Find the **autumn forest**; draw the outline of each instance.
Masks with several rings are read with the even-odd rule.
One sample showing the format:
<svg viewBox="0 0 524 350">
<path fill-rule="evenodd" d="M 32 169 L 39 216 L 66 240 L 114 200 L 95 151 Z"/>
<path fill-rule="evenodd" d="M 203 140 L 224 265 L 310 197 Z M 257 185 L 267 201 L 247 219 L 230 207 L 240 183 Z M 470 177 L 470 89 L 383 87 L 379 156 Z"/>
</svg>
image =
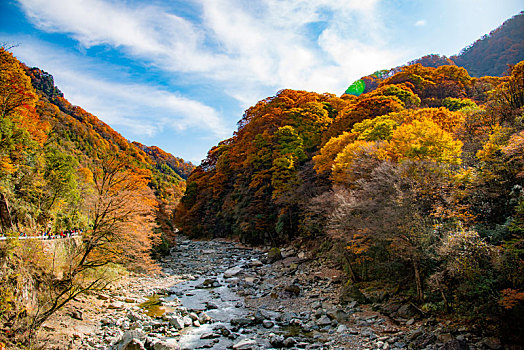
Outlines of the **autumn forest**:
<svg viewBox="0 0 524 350">
<path fill-rule="evenodd" d="M 328 257 L 345 273 L 347 284 L 376 288 L 412 301 L 422 313 L 479 324 L 489 332 L 518 343 L 522 339 L 524 306 L 524 61 L 509 65 L 499 62 L 473 67 L 479 45 L 486 47 L 498 31 L 451 59 L 433 54 L 397 68 L 373 73 L 353 83 L 343 95 L 284 89 L 246 109 L 233 136 L 212 148 L 198 167 L 155 147 L 129 141 L 95 116 L 67 101 L 50 74 L 19 62 L 6 46 L 0 49 L 0 227 L 3 237 L 47 235 L 77 229 L 83 230 L 82 245 L 73 250 L 60 273 L 48 271 L 55 264 L 38 249 L 15 239 L 0 240 L 0 328 L 22 342 L 57 310 L 82 293 L 107 286 L 109 279 L 101 267 L 122 266 L 133 272 L 158 273 L 157 261 L 174 243 L 175 231 L 196 239 L 226 238 L 257 246 L 280 247 L 290 244 Z M 30 288 L 39 296 L 24 301 Z M 496 66 L 497 72 L 487 75 L 488 65 Z"/>
</svg>

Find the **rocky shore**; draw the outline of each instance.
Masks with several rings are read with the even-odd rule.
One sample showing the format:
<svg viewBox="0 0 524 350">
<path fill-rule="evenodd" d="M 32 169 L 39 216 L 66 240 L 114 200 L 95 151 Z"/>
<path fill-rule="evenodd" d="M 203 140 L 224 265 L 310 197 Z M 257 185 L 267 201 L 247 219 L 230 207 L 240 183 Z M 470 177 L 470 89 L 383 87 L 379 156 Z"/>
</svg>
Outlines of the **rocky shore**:
<svg viewBox="0 0 524 350">
<path fill-rule="evenodd" d="M 341 273 L 302 251 L 298 252 L 291 248 L 265 251 L 243 247 L 231 242 L 221 241 L 192 241 L 181 238 L 169 256 L 162 261 L 163 274 L 158 276 L 131 276 L 118 286 L 106 292 L 88 295 L 74 302 L 44 325 L 39 339 L 46 349 L 111 349 L 126 350 L 149 349 L 159 350 L 178 349 L 430 349 L 503 349 L 499 339 L 477 337 L 466 328 L 440 323 L 426 316 L 413 305 L 396 301 L 373 303 L 373 298 L 343 285 Z"/>
</svg>

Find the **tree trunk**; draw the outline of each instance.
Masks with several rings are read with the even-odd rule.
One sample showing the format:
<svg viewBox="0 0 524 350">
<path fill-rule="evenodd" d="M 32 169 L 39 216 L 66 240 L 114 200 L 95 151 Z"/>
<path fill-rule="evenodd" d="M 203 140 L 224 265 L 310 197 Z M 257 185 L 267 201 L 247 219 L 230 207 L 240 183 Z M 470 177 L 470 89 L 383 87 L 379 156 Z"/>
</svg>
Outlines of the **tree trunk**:
<svg viewBox="0 0 524 350">
<path fill-rule="evenodd" d="M 346 261 L 352 282 L 358 282 L 358 277 L 355 273 L 351 265 L 350 259 L 346 256 L 344 256 L 344 257 Z"/>
<path fill-rule="evenodd" d="M 11 229 L 12 227 L 12 221 L 7 199 L 3 193 L 0 193 L 0 224 L 3 229 Z"/>
<path fill-rule="evenodd" d="M 422 302 L 424 298 L 423 293 L 423 289 L 422 282 L 420 274 L 420 269 L 418 261 L 414 258 L 412 260 L 414 272 L 417 294 L 417 300 L 418 302 Z"/>
</svg>

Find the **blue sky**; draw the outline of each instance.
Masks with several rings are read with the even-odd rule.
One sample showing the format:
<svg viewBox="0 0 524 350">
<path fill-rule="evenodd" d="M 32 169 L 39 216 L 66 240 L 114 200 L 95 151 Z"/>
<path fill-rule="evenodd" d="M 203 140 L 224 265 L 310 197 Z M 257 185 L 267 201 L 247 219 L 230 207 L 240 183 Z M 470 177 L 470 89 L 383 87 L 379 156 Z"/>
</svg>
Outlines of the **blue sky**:
<svg viewBox="0 0 524 350">
<path fill-rule="evenodd" d="M 232 134 L 245 109 L 284 88 L 341 94 L 352 81 L 377 70 L 391 68 L 429 53 L 453 55 L 523 9 L 522 0 L 443 0 L 439 1 L 413 0 L 188 0 L 184 1 L 166 0 L 0 0 L 0 43 L 20 44 L 11 50 L 21 61 L 51 73 L 69 101 L 96 115 L 128 139 L 150 145 L 156 145 L 173 154 L 198 164 L 205 156 L 210 147 Z"/>
</svg>

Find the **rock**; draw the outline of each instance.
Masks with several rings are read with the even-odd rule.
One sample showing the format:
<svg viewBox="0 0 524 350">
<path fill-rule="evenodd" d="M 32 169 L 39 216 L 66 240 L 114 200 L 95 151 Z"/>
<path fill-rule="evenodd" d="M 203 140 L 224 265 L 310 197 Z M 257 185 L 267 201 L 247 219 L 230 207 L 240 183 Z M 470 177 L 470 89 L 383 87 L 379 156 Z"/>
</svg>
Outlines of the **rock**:
<svg viewBox="0 0 524 350">
<path fill-rule="evenodd" d="M 275 247 L 269 250 L 267 254 L 268 261 L 271 263 L 273 263 L 277 261 L 282 259 L 282 255 L 280 249 Z"/>
<path fill-rule="evenodd" d="M 155 343 L 153 347 L 154 350 L 180 350 L 180 347 L 176 339 L 168 338 L 170 339 L 165 339 Z"/>
<path fill-rule="evenodd" d="M 284 290 L 294 296 L 298 296 L 299 295 L 301 290 L 300 288 L 301 287 L 296 284 L 293 284 L 285 286 Z"/>
<path fill-rule="evenodd" d="M 482 341 L 485 346 L 492 350 L 498 350 L 503 348 L 501 342 L 499 338 L 494 337 L 490 337 L 488 338 L 484 338 Z"/>
<path fill-rule="evenodd" d="M 211 317 L 205 313 L 201 313 L 198 320 L 201 324 L 203 324 L 207 323 L 211 321 Z"/>
<path fill-rule="evenodd" d="M 193 324 L 193 320 L 188 316 L 184 316 L 183 318 L 183 322 L 186 327 L 188 327 L 192 325 Z"/>
<path fill-rule="evenodd" d="M 262 321 L 263 327 L 268 329 L 273 327 L 274 326 L 274 322 L 273 322 L 269 320 L 264 320 Z"/>
<path fill-rule="evenodd" d="M 281 335 L 276 335 L 272 333 L 271 335 L 270 333 L 269 341 L 272 346 L 276 348 L 280 348 L 284 346 L 284 337 Z"/>
<path fill-rule="evenodd" d="M 342 324 L 338 326 L 336 330 L 337 333 L 345 333 L 343 332 L 347 331 L 347 327 L 344 325 Z"/>
<path fill-rule="evenodd" d="M 140 350 L 144 349 L 143 344 L 146 338 L 146 334 L 141 330 L 137 329 L 138 330 L 130 330 L 125 332 L 121 337 L 117 344 L 116 349 L 119 350 Z M 131 348 L 125 348 L 129 345 Z M 133 343 L 132 345 L 128 344 Z M 142 348 L 139 347 L 142 346 Z"/>
<path fill-rule="evenodd" d="M 215 279 L 211 278 L 207 278 L 200 284 L 196 286 L 195 287 L 195 288 L 200 289 L 204 289 L 218 287 L 220 286 L 220 283 Z"/>
<path fill-rule="evenodd" d="M 126 297 L 124 300 L 126 303 L 137 303 L 137 299 L 135 298 Z"/>
<path fill-rule="evenodd" d="M 235 276 L 239 274 L 242 270 L 242 268 L 240 267 L 234 267 L 229 269 L 224 272 L 224 278 L 230 278 Z"/>
<path fill-rule="evenodd" d="M 73 310 L 71 313 L 71 317 L 78 320 L 83 320 L 83 315 L 81 310 Z"/>
<path fill-rule="evenodd" d="M 263 266 L 263 263 L 259 260 L 253 260 L 249 262 L 249 266 L 254 267 L 259 267 Z"/>
<path fill-rule="evenodd" d="M 215 304 L 211 302 L 205 302 L 206 308 L 207 309 L 209 310 L 214 309 L 218 309 L 218 306 Z"/>
<path fill-rule="evenodd" d="M 322 308 L 322 303 L 320 301 L 316 301 L 312 303 L 311 306 L 312 309 L 318 309 Z"/>
<path fill-rule="evenodd" d="M 113 301 L 115 302 L 110 303 L 108 306 L 109 309 L 120 309 L 124 307 L 124 304 L 122 302 L 118 301 Z"/>
<path fill-rule="evenodd" d="M 316 322 L 317 325 L 321 327 L 322 327 L 326 326 L 331 325 L 331 321 L 327 315 L 322 315 Z"/>
<path fill-rule="evenodd" d="M 235 344 L 233 347 L 234 350 L 248 350 L 253 349 L 255 348 L 257 344 L 256 340 L 252 339 L 243 339 Z"/>
<path fill-rule="evenodd" d="M 376 334 L 375 334 L 371 328 L 364 328 L 360 333 L 362 336 L 367 337 L 371 340 L 373 340 L 377 338 Z"/>
<path fill-rule="evenodd" d="M 238 318 L 234 318 L 230 320 L 231 325 L 241 327 L 249 325 L 254 321 L 250 319 L 244 317 L 240 317 Z"/>
<path fill-rule="evenodd" d="M 410 319 L 406 322 L 406 326 L 407 324 L 408 326 L 414 324 L 415 320 L 416 319 L 412 318 Z"/>
<path fill-rule="evenodd" d="M 178 330 L 180 330 L 184 328 L 184 320 L 179 317 L 175 316 L 168 318 L 168 322 Z"/>
<path fill-rule="evenodd" d="M 103 294 L 102 293 L 97 295 L 98 299 L 103 300 L 107 300 L 111 297 L 107 296 L 109 295 Z"/>
<path fill-rule="evenodd" d="M 139 340 L 134 338 L 132 340 L 125 345 L 122 349 L 123 350 L 145 350 L 144 344 Z"/>
<path fill-rule="evenodd" d="M 340 304 L 347 304 L 353 301 L 356 301 L 361 304 L 365 304 L 370 302 L 368 298 L 360 291 L 356 285 L 347 283 L 340 291 L 339 300 Z"/>
<path fill-rule="evenodd" d="M 290 348 L 288 347 L 292 347 L 297 344 L 297 340 L 296 339 L 292 337 L 289 337 L 285 339 L 283 343 L 284 346 Z"/>
<path fill-rule="evenodd" d="M 209 332 L 207 333 L 203 333 L 200 337 L 200 339 L 213 339 L 218 338 L 222 335 L 213 332 Z"/>
<path fill-rule="evenodd" d="M 454 339 L 447 342 L 443 345 L 442 350 L 469 350 L 469 346 L 463 341 L 455 339 Z"/>
<path fill-rule="evenodd" d="M 335 317 L 338 322 L 345 322 L 349 321 L 350 318 L 348 314 L 343 310 L 339 309 L 335 311 Z"/>
<path fill-rule="evenodd" d="M 187 315 L 191 318 L 191 320 L 195 321 L 199 319 L 198 315 L 196 313 L 192 312 Z"/>
<path fill-rule="evenodd" d="M 400 307 L 396 313 L 396 316 L 401 317 L 407 319 L 413 318 L 418 312 L 413 306 L 409 304 L 405 304 Z"/>
</svg>

